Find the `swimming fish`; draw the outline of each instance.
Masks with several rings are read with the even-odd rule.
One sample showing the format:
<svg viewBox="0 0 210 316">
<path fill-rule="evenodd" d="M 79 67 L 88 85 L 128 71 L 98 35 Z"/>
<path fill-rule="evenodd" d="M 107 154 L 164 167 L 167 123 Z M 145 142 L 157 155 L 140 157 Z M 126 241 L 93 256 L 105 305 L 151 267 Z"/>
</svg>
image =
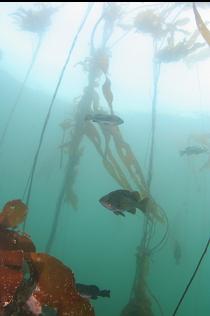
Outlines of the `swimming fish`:
<svg viewBox="0 0 210 316">
<path fill-rule="evenodd" d="M 143 201 L 145 201 L 141 199 L 140 193 L 138 191 L 134 191 L 124 190 L 119 190 L 113 191 L 99 199 L 99 201 L 103 206 L 112 211 L 116 215 L 118 215 L 125 216 L 123 212 L 126 211 L 131 213 L 134 214 L 136 213 L 136 208 L 140 209 L 143 212 L 145 212 L 145 209 Z"/>
<path fill-rule="evenodd" d="M 103 114 L 97 113 L 99 114 L 87 114 L 85 118 L 86 121 L 92 120 L 94 122 L 98 122 L 96 123 L 103 124 L 113 126 L 119 125 L 125 122 L 122 119 L 116 115 L 112 114 L 113 115 L 107 114 Z"/>
<path fill-rule="evenodd" d="M 99 297 L 97 296 L 106 297 L 110 297 L 110 290 L 101 290 L 95 285 L 86 285 L 78 283 L 76 283 L 76 287 L 81 296 L 85 298 L 92 299 L 96 299 Z"/>
<path fill-rule="evenodd" d="M 207 152 L 209 150 L 205 147 L 195 146 L 189 146 L 187 147 L 183 150 L 180 151 L 180 155 L 183 156 L 185 154 L 189 156 L 190 155 L 196 155 Z"/>
</svg>

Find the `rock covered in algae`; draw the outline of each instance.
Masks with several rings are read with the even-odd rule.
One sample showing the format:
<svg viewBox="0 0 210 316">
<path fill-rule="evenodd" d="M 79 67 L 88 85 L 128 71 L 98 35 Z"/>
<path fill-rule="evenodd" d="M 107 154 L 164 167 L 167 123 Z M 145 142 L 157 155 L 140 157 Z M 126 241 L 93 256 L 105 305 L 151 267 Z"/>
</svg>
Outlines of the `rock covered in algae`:
<svg viewBox="0 0 210 316">
<path fill-rule="evenodd" d="M 70 269 L 57 259 L 44 253 L 36 253 L 36 248 L 27 234 L 21 235 L 17 232 L 10 230 L 23 220 L 26 214 L 27 206 L 19 200 L 14 200 L 5 204 L 4 210 L 0 213 L 0 316 L 37 316 L 41 315 L 43 307 L 48 307 L 55 310 L 58 316 L 95 316 L 94 311 L 88 300 L 80 296 L 77 291 L 73 273 Z M 27 262 L 29 277 L 25 279 L 24 270 Z"/>
<path fill-rule="evenodd" d="M 19 199 L 15 200 L 13 200 L 6 203 L 3 208 L 2 212 L 0 214 L 0 225 L 5 227 L 9 227 L 11 228 L 15 227 L 22 222 L 27 214 L 27 206 Z"/>
<path fill-rule="evenodd" d="M 3 312 L 4 308 L 12 302 L 16 293 L 16 292 L 20 285 L 23 279 L 23 273 L 22 269 L 24 260 L 23 251 L 0 251 L 1 264 L 0 267 L 0 315 L 4 315 Z"/>
<path fill-rule="evenodd" d="M 25 235 L 21 235 L 14 231 L 0 227 L 0 250 L 22 250 L 25 252 L 32 252 L 36 251 L 35 245 L 33 243 L 29 236 Z"/>
<path fill-rule="evenodd" d="M 61 262 L 57 259 L 44 253 L 29 253 L 24 256 L 31 267 L 32 272 L 37 280 L 36 287 L 32 293 L 32 296 L 34 300 L 39 302 L 41 306 L 47 305 L 56 310 L 59 316 L 95 316 L 94 312 L 88 300 L 85 299 L 80 296 L 76 289 L 74 277 L 72 271 Z"/>
</svg>

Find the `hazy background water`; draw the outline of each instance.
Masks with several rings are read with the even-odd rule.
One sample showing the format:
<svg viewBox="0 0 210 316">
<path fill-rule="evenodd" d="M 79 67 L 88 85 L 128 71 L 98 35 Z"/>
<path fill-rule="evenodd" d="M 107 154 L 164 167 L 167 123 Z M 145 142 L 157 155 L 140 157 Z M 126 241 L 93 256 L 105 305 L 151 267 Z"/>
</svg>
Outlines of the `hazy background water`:
<svg viewBox="0 0 210 316">
<path fill-rule="evenodd" d="M 169 238 L 166 246 L 152 257 L 149 279 L 149 287 L 159 300 L 166 316 L 170 316 L 190 277 L 209 235 L 210 219 L 209 210 L 210 196 L 209 198 L 210 169 L 200 170 L 206 160 L 206 156 L 188 157 L 180 157 L 179 151 L 188 144 L 188 137 L 192 134 L 209 132 L 210 120 L 209 111 L 209 83 L 206 79 L 210 63 L 199 63 L 199 81 L 195 67 L 188 68 L 182 62 L 175 65 L 162 65 L 158 97 L 157 131 L 155 136 L 154 169 L 151 191 L 155 199 L 165 210 L 169 219 Z M 76 212 L 67 204 L 63 206 L 51 254 L 57 257 L 72 269 L 78 282 L 97 285 L 111 290 L 111 299 L 101 298 L 92 302 L 97 316 L 118 316 L 123 307 L 128 301 L 135 271 L 135 253 L 142 236 L 143 226 L 143 215 L 139 211 L 135 216 L 127 213 L 125 218 L 116 216 L 101 206 L 98 201 L 100 197 L 109 192 L 119 188 L 118 184 L 105 172 L 101 160 L 92 144 L 84 138 L 82 144 L 84 152 L 80 161 L 78 174 L 75 185 L 75 191 L 79 197 L 79 208 Z M 137 40 L 135 33 L 135 50 L 125 52 L 122 48 L 130 45 L 129 38 L 119 45 L 112 54 L 110 73 L 114 98 L 114 109 L 123 119 L 125 123 L 119 128 L 132 149 L 147 176 L 148 143 L 151 130 L 151 107 L 152 77 L 151 68 L 152 47 L 146 38 Z M 52 82 L 46 83 L 53 72 L 54 60 L 50 72 L 46 74 L 49 68 L 43 69 L 39 62 L 23 95 L 0 153 L 0 176 L 1 206 L 10 199 L 22 198 L 43 123 L 52 94 Z M 33 186 L 29 217 L 27 223 L 27 231 L 37 246 L 37 251 L 44 252 L 55 210 L 55 205 L 63 179 L 65 168 L 60 169 L 59 163 L 62 132 L 59 126 L 62 120 L 72 115 L 72 99 L 82 93 L 85 83 L 85 75 L 77 68 L 72 68 L 72 62 L 51 116 L 41 151 Z M 21 83 L 22 64 L 18 65 L 18 49 L 11 53 L 8 47 L 9 55 L 5 54 L 1 62 L 2 70 L 0 75 L 1 97 L 1 110 L 0 131 L 3 131 L 4 124 Z M 208 316 L 210 312 L 209 299 L 210 286 L 208 279 L 209 253 L 206 257 L 194 281 L 178 314 L 182 316 Z M 174 240 L 180 242 L 182 253 L 180 264 L 176 265 L 173 255 Z M 79 62 L 84 52 L 84 33 L 74 56 L 74 61 Z M 55 84 L 59 68 L 57 64 L 53 78 Z M 7 69 L 4 63 L 4 57 L 7 63 L 11 60 L 13 64 Z M 139 55 L 144 49 L 150 51 L 149 55 Z M 154 313 L 158 316 L 159 312 L 154 303 Z M 44 46 L 40 53 L 48 56 Z M 22 59 L 29 58 L 23 50 Z M 47 39 L 53 37 L 53 29 Z M 157 230 L 156 239 L 161 237 Z M 6 11 L 2 18 L 6 19 Z M 19 36 L 17 31 L 13 37 Z"/>
</svg>

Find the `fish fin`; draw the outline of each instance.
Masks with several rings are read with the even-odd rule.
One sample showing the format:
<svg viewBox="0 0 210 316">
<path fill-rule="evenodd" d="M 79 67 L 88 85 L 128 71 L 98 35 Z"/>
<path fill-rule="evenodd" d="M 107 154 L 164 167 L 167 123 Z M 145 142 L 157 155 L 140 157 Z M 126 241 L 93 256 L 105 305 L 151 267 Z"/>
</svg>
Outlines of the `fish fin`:
<svg viewBox="0 0 210 316">
<path fill-rule="evenodd" d="M 134 200 L 138 201 L 140 198 L 140 193 L 138 191 L 134 191 L 131 193 Z"/>
<path fill-rule="evenodd" d="M 119 211 L 115 211 L 114 214 L 116 215 L 120 215 L 124 217 L 126 216 L 121 212 Z"/>
<path fill-rule="evenodd" d="M 136 208 L 133 208 L 128 210 L 126 211 L 133 214 L 137 213 L 136 212 Z"/>
<path fill-rule="evenodd" d="M 110 290 L 101 290 L 100 292 L 100 296 L 105 297 L 110 297 Z"/>
<path fill-rule="evenodd" d="M 138 204 L 137 208 L 140 209 L 144 214 L 145 212 L 146 214 L 147 208 L 148 197 L 145 197 L 144 199 L 138 202 Z"/>
</svg>

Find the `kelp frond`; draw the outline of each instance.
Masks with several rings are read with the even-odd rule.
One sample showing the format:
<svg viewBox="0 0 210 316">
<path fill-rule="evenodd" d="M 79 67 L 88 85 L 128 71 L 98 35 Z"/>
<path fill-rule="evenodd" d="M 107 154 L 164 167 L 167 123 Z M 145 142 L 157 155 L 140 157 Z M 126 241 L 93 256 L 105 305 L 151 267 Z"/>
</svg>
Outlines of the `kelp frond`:
<svg viewBox="0 0 210 316">
<path fill-rule="evenodd" d="M 30 9 L 19 8 L 16 12 L 15 12 L 10 15 L 14 16 L 15 22 L 19 25 L 20 29 L 26 31 L 38 34 L 39 36 L 45 32 L 47 30 L 51 23 L 51 18 L 54 13 L 58 10 L 58 7 L 53 7 L 48 4 L 39 4 L 41 5 L 36 5 L 36 8 Z"/>
<path fill-rule="evenodd" d="M 134 27 L 135 27 L 137 31 L 151 34 L 152 36 L 156 36 L 159 38 L 165 35 L 164 26 L 164 22 L 162 18 L 151 10 L 145 10 L 145 11 L 138 13 L 134 20 Z"/>
<path fill-rule="evenodd" d="M 205 40 L 208 45 L 210 45 L 210 32 L 207 27 L 203 20 L 202 19 L 198 11 L 194 2 L 193 3 L 193 9 L 195 17 L 195 22 L 196 20 L 197 27 L 202 36 Z"/>
<path fill-rule="evenodd" d="M 133 295 L 130 300 L 121 313 L 121 316 L 154 316 L 153 312 L 152 311 L 152 303 L 150 298 L 150 294 L 148 293 L 147 286 L 146 278 L 147 278 L 149 271 L 150 259 L 149 254 L 144 250 L 146 249 L 142 248 L 137 252 L 136 259 L 137 262 L 136 267 L 136 276 L 134 286 L 132 293 Z"/>
<path fill-rule="evenodd" d="M 109 65 L 110 52 L 108 49 L 104 48 L 100 48 L 98 49 L 92 53 L 90 57 L 85 58 L 85 60 L 78 63 L 78 65 L 80 65 L 82 66 L 84 71 L 90 73 L 91 73 L 96 77 L 94 78 L 99 78 L 103 73 L 106 75 L 108 71 Z"/>
<path fill-rule="evenodd" d="M 97 151 L 102 158 L 102 161 L 104 166 L 108 172 L 116 181 L 119 185 L 126 189 L 131 189 L 131 187 L 128 182 L 120 166 L 116 160 L 113 156 L 111 151 L 108 147 L 106 150 L 106 156 L 105 158 L 104 151 L 102 148 L 102 144 L 99 132 L 98 131 L 94 125 L 90 122 L 86 122 L 86 129 L 85 133 L 86 135 L 91 141 L 94 145 Z"/>
</svg>

